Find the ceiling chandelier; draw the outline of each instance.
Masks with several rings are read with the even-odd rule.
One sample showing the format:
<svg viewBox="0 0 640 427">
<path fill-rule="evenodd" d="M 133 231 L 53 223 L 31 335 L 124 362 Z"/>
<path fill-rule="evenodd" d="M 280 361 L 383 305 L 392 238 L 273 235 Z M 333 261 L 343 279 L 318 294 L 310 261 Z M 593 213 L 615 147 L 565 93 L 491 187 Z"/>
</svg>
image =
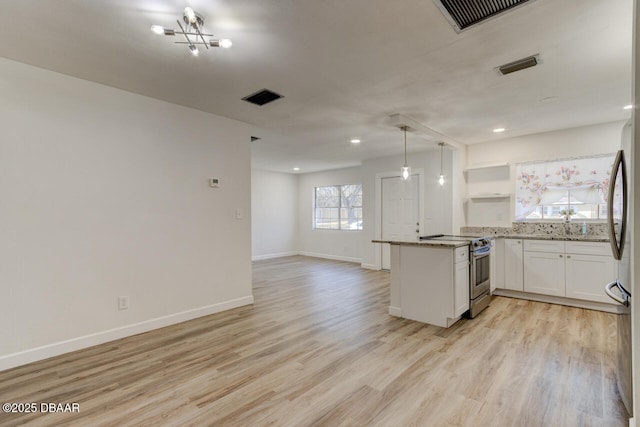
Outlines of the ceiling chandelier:
<svg viewBox="0 0 640 427">
<path fill-rule="evenodd" d="M 151 30 L 155 33 L 161 35 L 174 36 L 177 34 L 183 35 L 185 40 L 175 41 L 176 44 L 186 44 L 194 56 L 198 56 L 199 52 L 198 45 L 204 45 L 207 50 L 210 47 L 219 47 L 228 48 L 232 46 L 231 40 L 227 39 L 210 39 L 214 34 L 208 34 L 203 32 L 204 19 L 202 15 L 196 12 L 191 7 L 185 7 L 183 14 L 184 27 L 180 20 L 176 21 L 180 29 L 180 31 L 163 27 L 158 25 L 152 25 Z"/>
</svg>

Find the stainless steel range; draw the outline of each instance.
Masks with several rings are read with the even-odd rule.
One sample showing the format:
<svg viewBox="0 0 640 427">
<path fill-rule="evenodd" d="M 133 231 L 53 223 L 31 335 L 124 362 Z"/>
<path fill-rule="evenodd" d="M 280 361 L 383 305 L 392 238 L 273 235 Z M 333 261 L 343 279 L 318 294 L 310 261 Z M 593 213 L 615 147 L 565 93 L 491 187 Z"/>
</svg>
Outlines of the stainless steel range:
<svg viewBox="0 0 640 427">
<path fill-rule="evenodd" d="M 419 240 L 444 240 L 469 241 L 469 252 L 470 270 L 469 274 L 470 294 L 470 302 L 469 317 L 474 318 L 483 310 L 488 307 L 491 299 L 490 292 L 490 256 L 492 244 L 492 237 L 474 237 L 438 234 L 429 236 L 421 236 Z"/>
</svg>

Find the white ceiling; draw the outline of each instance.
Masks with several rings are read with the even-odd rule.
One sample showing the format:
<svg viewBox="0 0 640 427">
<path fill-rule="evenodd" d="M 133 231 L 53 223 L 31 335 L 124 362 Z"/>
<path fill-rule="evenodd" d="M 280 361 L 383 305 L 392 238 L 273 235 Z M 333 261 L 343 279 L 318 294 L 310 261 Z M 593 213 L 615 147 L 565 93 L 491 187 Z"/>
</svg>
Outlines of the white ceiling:
<svg viewBox="0 0 640 427">
<path fill-rule="evenodd" d="M 388 117 L 398 112 L 443 135 L 446 140 L 466 144 L 629 118 L 622 106 L 631 102 L 632 0 L 536 0 L 457 35 L 432 0 L 137 0 L 2 0 L 0 18 L 0 56 L 249 123 L 255 126 L 255 135 L 263 139 L 252 143 L 252 167 L 289 173 L 295 165 L 304 172 L 358 165 L 362 159 L 403 153 L 402 135 Z M 187 4 L 205 17 L 205 30 L 234 41 L 232 49 L 210 49 L 193 58 L 185 46 L 172 43 L 172 38 L 153 34 L 149 29 L 153 23 L 172 28 Z M 506 76 L 498 76 L 494 67 L 534 54 L 541 54 L 542 65 Z M 260 108 L 240 99 L 265 87 L 286 97 Z M 433 148 L 435 143 L 416 135 L 408 137 L 409 152 Z M 508 128 L 500 136 L 491 132 L 494 127 Z M 353 136 L 363 140 L 357 147 L 348 142 Z"/>
</svg>

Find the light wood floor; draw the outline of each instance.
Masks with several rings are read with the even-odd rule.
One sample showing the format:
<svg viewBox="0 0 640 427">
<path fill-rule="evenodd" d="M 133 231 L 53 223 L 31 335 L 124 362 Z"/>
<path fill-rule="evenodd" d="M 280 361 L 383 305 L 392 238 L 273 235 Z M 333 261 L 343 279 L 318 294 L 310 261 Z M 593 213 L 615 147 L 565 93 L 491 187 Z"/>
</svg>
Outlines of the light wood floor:
<svg viewBox="0 0 640 427">
<path fill-rule="evenodd" d="M 613 314 L 499 297 L 477 319 L 461 321 L 448 330 L 388 316 L 389 273 L 364 270 L 353 264 L 302 257 L 289 257 L 253 263 L 255 304 L 87 349 L 0 373 L 0 402 L 79 402 L 81 414 L 16 415 L 0 413 L 0 426 L 35 425 L 124 426 L 128 425 L 313 426 L 627 426 L 626 415 L 618 397 L 614 380 L 615 318 Z"/>
</svg>

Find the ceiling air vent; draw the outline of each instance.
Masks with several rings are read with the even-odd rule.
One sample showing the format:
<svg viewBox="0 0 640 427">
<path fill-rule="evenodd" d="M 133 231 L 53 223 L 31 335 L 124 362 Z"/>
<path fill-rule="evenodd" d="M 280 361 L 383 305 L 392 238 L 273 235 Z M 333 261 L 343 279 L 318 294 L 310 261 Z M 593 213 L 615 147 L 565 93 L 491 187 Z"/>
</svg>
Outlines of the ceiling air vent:
<svg viewBox="0 0 640 427">
<path fill-rule="evenodd" d="M 276 93 L 267 89 L 263 89 L 259 91 L 245 97 L 242 100 L 261 106 L 274 101 L 278 99 L 283 98 L 283 96 Z"/>
<path fill-rule="evenodd" d="M 457 0 L 433 0 L 453 27 L 456 32 L 459 33 L 469 27 L 477 24 L 487 19 L 495 16 L 534 0 L 467 0 L 463 1 Z"/>
<path fill-rule="evenodd" d="M 504 75 L 518 71 L 538 65 L 540 61 L 539 55 L 536 55 L 524 58 L 523 58 L 498 67 L 496 69 L 500 74 Z"/>
</svg>

